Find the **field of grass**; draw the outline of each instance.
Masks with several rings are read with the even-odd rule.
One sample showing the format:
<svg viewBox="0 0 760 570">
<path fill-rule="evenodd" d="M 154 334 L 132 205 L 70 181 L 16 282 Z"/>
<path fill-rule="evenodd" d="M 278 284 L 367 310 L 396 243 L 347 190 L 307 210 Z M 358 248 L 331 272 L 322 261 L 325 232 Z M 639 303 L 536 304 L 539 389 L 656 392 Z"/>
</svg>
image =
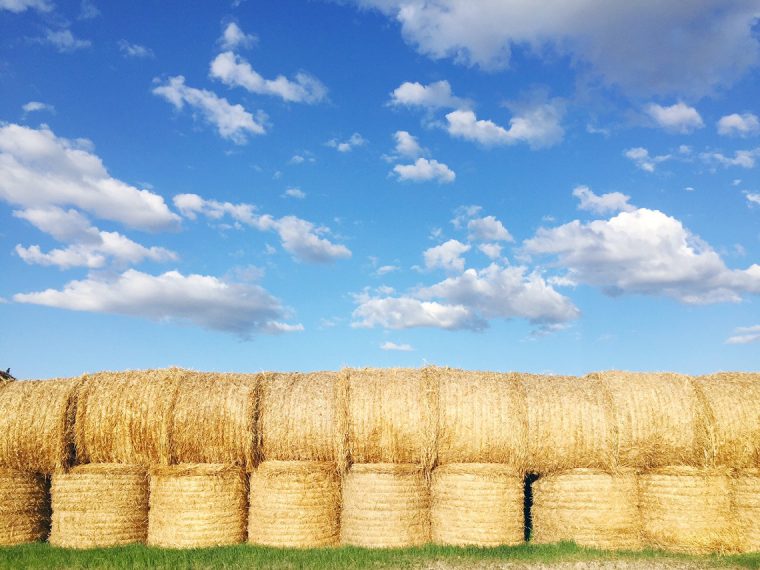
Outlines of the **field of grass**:
<svg viewBox="0 0 760 570">
<path fill-rule="evenodd" d="M 330 569 L 387 568 L 465 568 L 482 565 L 486 567 L 509 562 L 542 565 L 564 562 L 619 560 L 641 562 L 644 567 L 648 563 L 681 563 L 698 568 L 717 568 L 734 567 L 756 569 L 760 568 L 760 554 L 721 557 L 717 556 L 699 557 L 682 556 L 656 551 L 628 552 L 607 552 L 580 548 L 571 543 L 547 546 L 527 545 L 486 549 L 430 546 L 395 550 L 373 550 L 346 547 L 342 548 L 306 550 L 280 549 L 246 546 L 177 551 L 153 548 L 138 545 L 118 548 L 77 551 L 54 548 L 46 544 L 34 544 L 0 549 L 0 569 L 119 569 L 136 568 L 169 569 L 264 568 L 273 570 L 303 568 Z"/>
</svg>

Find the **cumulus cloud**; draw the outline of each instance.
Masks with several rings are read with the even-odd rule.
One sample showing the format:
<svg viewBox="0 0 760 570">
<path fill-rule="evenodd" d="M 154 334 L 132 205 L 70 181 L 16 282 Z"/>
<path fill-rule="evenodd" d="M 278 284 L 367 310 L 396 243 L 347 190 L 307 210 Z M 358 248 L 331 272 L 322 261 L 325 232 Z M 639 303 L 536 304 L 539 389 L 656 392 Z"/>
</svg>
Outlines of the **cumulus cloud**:
<svg viewBox="0 0 760 570">
<path fill-rule="evenodd" d="M 647 172 L 654 172 L 658 164 L 669 160 L 673 157 L 669 154 L 652 156 L 647 149 L 642 147 L 635 147 L 626 150 L 623 155 L 634 163 L 637 167 Z"/>
<path fill-rule="evenodd" d="M 478 245 L 478 250 L 480 251 L 490 259 L 492 260 L 496 260 L 500 258 L 502 253 L 502 246 L 496 243 L 483 243 Z"/>
<path fill-rule="evenodd" d="M 257 41 L 256 35 L 247 34 L 234 22 L 230 22 L 225 27 L 221 36 L 218 41 L 221 48 L 225 50 L 234 50 L 240 48 L 248 48 L 254 45 Z"/>
<path fill-rule="evenodd" d="M 42 12 L 49 12 L 54 8 L 53 3 L 48 0 L 0 0 L 0 10 L 4 10 L 16 13 L 20 13 L 25 11 L 28 9 L 33 9 Z"/>
<path fill-rule="evenodd" d="M 588 186 L 579 186 L 574 189 L 572 193 L 574 197 L 578 198 L 579 202 L 578 209 L 585 210 L 598 214 L 603 214 L 624 211 L 631 211 L 636 208 L 629 203 L 630 197 L 619 192 L 614 192 L 597 195 Z"/>
<path fill-rule="evenodd" d="M 70 29 L 64 29 L 56 30 L 48 29 L 42 37 L 36 38 L 37 42 L 50 45 L 54 47 L 61 53 L 72 53 L 79 50 L 91 47 L 92 43 L 91 41 L 78 38 L 74 36 Z"/>
<path fill-rule="evenodd" d="M 681 102 L 675 104 L 667 107 L 652 103 L 646 107 L 647 114 L 655 121 L 658 126 L 671 133 L 682 134 L 687 134 L 705 126 L 700 115 L 696 109 Z"/>
<path fill-rule="evenodd" d="M 760 205 L 760 193 L 753 193 L 747 192 L 746 191 L 745 196 L 750 206 L 751 205 Z"/>
<path fill-rule="evenodd" d="M 348 140 L 342 141 L 335 139 L 330 140 L 325 144 L 329 147 L 333 148 L 342 153 L 349 152 L 355 148 L 366 145 L 367 141 L 362 137 L 360 133 L 354 132 Z"/>
<path fill-rule="evenodd" d="M 725 167 L 732 167 L 736 166 L 751 170 L 755 166 L 757 157 L 760 156 L 760 147 L 749 150 L 736 150 L 733 157 L 724 155 L 722 152 L 714 151 L 708 151 L 700 154 L 701 160 L 710 165 L 717 165 Z"/>
<path fill-rule="evenodd" d="M 25 113 L 38 112 L 44 111 L 46 112 L 55 113 L 55 107 L 52 105 L 44 103 L 37 101 L 29 101 L 21 107 Z"/>
<path fill-rule="evenodd" d="M 286 189 L 284 193 L 284 197 L 299 199 L 306 199 L 306 193 L 299 189 L 300 188 L 292 187 L 287 189 Z"/>
<path fill-rule="evenodd" d="M 404 82 L 391 93 L 390 106 L 419 107 L 431 110 L 468 107 L 470 103 L 465 99 L 454 96 L 449 81 L 443 80 L 424 85 L 418 82 Z"/>
<path fill-rule="evenodd" d="M 469 232 L 468 237 L 469 241 L 502 241 L 513 242 L 514 239 L 502 223 L 502 222 L 493 216 L 486 216 L 472 219 L 467 222 L 467 228 Z"/>
<path fill-rule="evenodd" d="M 390 341 L 386 341 L 380 345 L 381 350 L 389 351 L 393 351 L 410 352 L 415 350 L 412 345 L 405 343 L 399 344 Z"/>
<path fill-rule="evenodd" d="M 380 327 L 388 329 L 401 329 L 427 327 L 455 330 L 467 329 L 474 330 L 482 330 L 486 326 L 485 322 L 479 319 L 466 307 L 444 304 L 437 302 L 428 302 L 410 297 L 378 297 L 363 296 L 357 299 L 358 305 L 352 314 L 353 319 L 352 328 L 367 328 Z"/>
<path fill-rule="evenodd" d="M 450 183 L 454 181 L 456 177 L 456 173 L 445 164 L 437 161 L 438 160 L 420 157 L 412 164 L 399 164 L 393 167 L 393 172 L 396 174 L 399 181 L 407 181 L 420 182 L 436 180 L 439 183 Z"/>
<path fill-rule="evenodd" d="M 423 252 L 424 261 L 426 269 L 441 269 L 448 271 L 460 272 L 464 270 L 465 261 L 462 255 L 470 250 L 471 246 L 462 243 L 454 239 L 452 239 L 440 245 L 432 247 Z"/>
<path fill-rule="evenodd" d="M 91 20 L 96 18 L 100 16 L 101 12 L 97 6 L 90 0 L 82 0 L 80 4 L 80 12 L 78 16 L 78 20 Z"/>
<path fill-rule="evenodd" d="M 760 325 L 753 325 L 755 326 L 743 327 L 739 327 L 734 330 L 734 335 L 725 340 L 725 344 L 747 344 L 760 341 Z"/>
<path fill-rule="evenodd" d="M 717 129 L 719 134 L 725 136 L 731 136 L 746 137 L 760 134 L 760 121 L 756 115 L 752 113 L 742 113 L 744 114 L 733 113 L 720 118 L 717 124 Z"/>
<path fill-rule="evenodd" d="M 151 59 L 155 57 L 154 52 L 149 48 L 145 46 L 128 42 L 129 41 L 123 39 L 118 42 L 119 49 L 124 58 L 145 59 Z"/>
<path fill-rule="evenodd" d="M 425 153 L 415 137 L 406 131 L 396 131 L 393 136 L 396 143 L 395 152 L 397 156 L 414 159 Z"/>
</svg>

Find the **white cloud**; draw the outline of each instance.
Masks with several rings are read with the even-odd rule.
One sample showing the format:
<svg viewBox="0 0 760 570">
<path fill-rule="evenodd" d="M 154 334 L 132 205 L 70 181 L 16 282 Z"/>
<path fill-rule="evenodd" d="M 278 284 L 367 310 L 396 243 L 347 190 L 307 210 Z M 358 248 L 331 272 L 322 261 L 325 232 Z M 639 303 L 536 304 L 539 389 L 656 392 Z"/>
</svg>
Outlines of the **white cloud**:
<svg viewBox="0 0 760 570">
<path fill-rule="evenodd" d="M 393 106 L 422 107 L 431 110 L 435 110 L 443 108 L 448 108 L 455 109 L 469 106 L 469 102 L 453 95 L 449 82 L 445 80 L 441 80 L 428 85 L 424 85 L 418 82 L 405 82 L 395 89 L 391 94 L 391 99 L 389 104 Z"/>
<path fill-rule="evenodd" d="M 62 290 L 48 289 L 44 291 L 14 295 L 13 301 L 80 311 L 115 314 L 196 325 L 208 329 L 232 333 L 245 337 L 257 332 L 277 333 L 303 329 L 301 325 L 289 325 L 279 321 L 289 316 L 279 301 L 258 285 L 230 283 L 211 276 L 192 274 L 186 276 L 176 271 L 171 271 L 155 276 L 131 269 L 112 279 L 89 278 L 67 283 Z"/>
<path fill-rule="evenodd" d="M 44 111 L 46 112 L 55 113 L 55 106 L 36 101 L 29 101 L 21 107 L 25 113 L 38 112 Z"/>
<path fill-rule="evenodd" d="M 636 147 L 625 150 L 624 156 L 634 162 L 637 167 L 648 172 L 654 172 L 658 164 L 669 160 L 673 157 L 670 155 L 660 155 L 652 156 L 646 148 L 640 147 Z"/>
<path fill-rule="evenodd" d="M 400 267 L 395 265 L 384 265 L 377 268 L 374 274 L 378 276 L 383 276 L 396 271 L 400 270 Z"/>
<path fill-rule="evenodd" d="M 61 53 L 72 53 L 78 50 L 91 47 L 92 42 L 88 40 L 83 40 L 75 37 L 69 29 L 54 30 L 48 29 L 43 37 L 37 38 L 36 41 L 53 46 Z"/>
<path fill-rule="evenodd" d="M 419 182 L 435 180 L 439 183 L 450 183 L 454 181 L 456 177 L 456 173 L 445 164 L 441 163 L 434 159 L 428 159 L 420 157 L 412 164 L 405 165 L 399 164 L 393 167 L 393 171 L 397 176 L 399 181 L 410 181 Z"/>
<path fill-rule="evenodd" d="M 747 344 L 760 341 L 760 325 L 754 325 L 756 326 L 743 327 L 739 327 L 734 330 L 734 335 L 725 340 L 725 344 Z"/>
<path fill-rule="evenodd" d="M 331 139 L 325 144 L 329 147 L 334 148 L 340 152 L 345 153 L 350 151 L 357 147 L 363 146 L 368 142 L 358 132 L 354 132 L 346 141 L 340 141 L 337 139 Z"/>
<path fill-rule="evenodd" d="M 255 35 L 244 33 L 242 29 L 234 22 L 230 22 L 225 28 L 218 42 L 222 49 L 227 50 L 234 50 L 238 48 L 248 48 L 254 45 L 258 41 Z"/>
<path fill-rule="evenodd" d="M 502 251 L 502 246 L 496 243 L 483 243 L 478 245 L 478 250 L 480 251 L 490 259 L 495 260 L 500 259 Z"/>
<path fill-rule="evenodd" d="M 16 13 L 20 13 L 25 11 L 28 9 L 34 9 L 41 12 L 48 12 L 52 10 L 54 6 L 53 3 L 48 0 L 0 0 L 0 10 L 5 10 Z"/>
<path fill-rule="evenodd" d="M 137 44 L 131 43 L 123 39 L 118 42 L 119 50 L 125 58 L 146 59 L 151 59 L 155 57 L 154 52 L 148 47 Z"/>
<path fill-rule="evenodd" d="M 25 209 L 73 206 L 100 218 L 118 222 L 132 228 L 152 230 L 170 229 L 178 226 L 180 218 L 169 210 L 162 197 L 150 191 L 137 188 L 110 176 L 99 157 L 91 152 L 91 142 L 82 140 L 73 141 L 57 136 L 46 126 L 36 129 L 14 124 L 0 125 L 0 199 Z"/>
<path fill-rule="evenodd" d="M 750 205 L 760 205 L 760 193 L 753 193 L 747 192 L 746 191 L 745 196 Z"/>
<path fill-rule="evenodd" d="M 472 241 L 476 240 L 481 241 L 502 241 L 513 242 L 514 240 L 510 233 L 501 222 L 493 216 L 484 216 L 486 217 L 470 219 L 467 223 L 467 228 L 469 232 L 468 239 Z"/>
<path fill-rule="evenodd" d="M 415 137 L 406 131 L 396 131 L 393 136 L 396 142 L 395 151 L 396 155 L 403 157 L 415 159 L 425 153 Z"/>
<path fill-rule="evenodd" d="M 726 167 L 736 166 L 748 169 L 754 168 L 758 156 L 760 156 L 760 147 L 749 150 L 736 150 L 733 157 L 725 156 L 723 153 L 715 151 L 704 152 L 700 154 L 700 157 L 705 163 L 715 165 L 715 164 Z"/>
<path fill-rule="evenodd" d="M 742 114 L 735 113 L 721 117 L 717 124 L 717 129 L 719 134 L 725 136 L 734 136 L 745 137 L 760 134 L 760 121 L 756 115 L 751 113 L 744 113 Z"/>
<path fill-rule="evenodd" d="M 424 251 L 423 255 L 426 268 L 430 270 L 435 269 L 442 269 L 446 271 L 456 272 L 460 272 L 464 270 L 465 261 L 462 255 L 470 250 L 471 246 L 462 243 L 454 239 L 452 239 L 440 245 L 432 247 Z"/>
<path fill-rule="evenodd" d="M 287 197 L 299 199 L 305 199 L 307 194 L 298 188 L 293 187 L 286 189 L 283 196 Z"/>
<path fill-rule="evenodd" d="M 578 186 L 572 191 L 573 196 L 579 199 L 578 209 L 585 210 L 598 214 L 603 214 L 624 211 L 631 211 L 636 208 L 629 203 L 630 197 L 619 192 L 606 193 L 601 195 L 597 195 L 586 186 Z"/>
<path fill-rule="evenodd" d="M 405 343 L 399 344 L 389 341 L 387 341 L 380 345 L 380 349 L 387 351 L 393 351 L 410 352 L 415 350 L 411 345 Z"/>
<path fill-rule="evenodd" d="M 359 328 L 372 328 L 377 326 L 388 329 L 401 329 L 423 327 L 430 327 L 451 330 L 469 329 L 474 330 L 480 330 L 485 327 L 485 323 L 475 317 L 466 307 L 442 304 L 437 302 L 427 302 L 409 297 L 367 297 L 361 299 L 358 306 L 352 313 L 353 320 L 352 327 Z"/>
<path fill-rule="evenodd" d="M 226 100 L 209 91 L 190 87 L 185 84 L 185 78 L 181 76 L 171 77 L 163 84 L 153 89 L 153 93 L 164 98 L 180 111 L 186 104 L 201 114 L 206 121 L 216 127 L 219 135 L 237 144 L 246 144 L 247 136 L 252 134 L 257 135 L 265 133 L 265 129 L 261 123 L 262 116 L 258 120 L 242 106 L 238 104 L 231 104 Z"/>
<path fill-rule="evenodd" d="M 92 0 L 82 0 L 80 4 L 80 12 L 78 18 L 80 20 L 89 20 L 94 19 L 100 16 L 101 12 Z"/>
<path fill-rule="evenodd" d="M 646 107 L 646 112 L 658 125 L 668 132 L 680 134 L 686 134 L 692 132 L 697 129 L 704 127 L 703 121 L 700 115 L 696 109 L 687 105 L 682 102 L 677 103 L 667 107 L 652 103 Z"/>
<path fill-rule="evenodd" d="M 276 96 L 287 102 L 310 103 L 316 103 L 324 100 L 327 95 L 327 88 L 316 78 L 304 72 L 297 73 L 293 81 L 282 75 L 278 75 L 275 79 L 266 79 L 256 72 L 246 60 L 231 52 L 227 51 L 220 54 L 212 61 L 210 68 L 211 77 L 218 79 L 226 85 L 233 87 L 241 87 L 252 93 Z"/>
</svg>

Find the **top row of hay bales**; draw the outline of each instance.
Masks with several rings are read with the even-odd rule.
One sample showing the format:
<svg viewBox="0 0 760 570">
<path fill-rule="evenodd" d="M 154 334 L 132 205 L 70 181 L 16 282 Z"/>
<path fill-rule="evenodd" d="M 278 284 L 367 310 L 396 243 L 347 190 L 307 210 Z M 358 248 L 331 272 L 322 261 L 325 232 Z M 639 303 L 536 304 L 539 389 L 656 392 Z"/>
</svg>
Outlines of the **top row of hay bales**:
<svg viewBox="0 0 760 570">
<path fill-rule="evenodd" d="M 75 463 L 119 463 L 149 466 L 183 463 L 235 463 L 250 471 L 262 460 L 333 462 L 341 472 L 351 463 L 414 463 L 427 470 L 441 463 L 501 463 L 523 471 L 545 474 L 575 468 L 618 469 L 631 467 L 643 469 L 674 465 L 745 467 L 760 466 L 760 374 L 729 373 L 693 378 L 677 374 L 604 372 L 578 377 L 473 372 L 431 367 L 422 369 L 369 369 L 303 374 L 208 374 L 175 369 L 86 375 L 78 379 L 13 382 L 0 385 L 0 466 L 46 473 L 63 470 Z"/>
</svg>

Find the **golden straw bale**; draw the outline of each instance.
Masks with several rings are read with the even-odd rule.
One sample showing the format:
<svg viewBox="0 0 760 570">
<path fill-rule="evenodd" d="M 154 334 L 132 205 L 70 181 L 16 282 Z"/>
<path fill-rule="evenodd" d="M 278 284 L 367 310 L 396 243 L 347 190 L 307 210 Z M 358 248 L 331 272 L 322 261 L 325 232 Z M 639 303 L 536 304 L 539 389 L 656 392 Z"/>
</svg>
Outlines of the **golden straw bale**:
<svg viewBox="0 0 760 570">
<path fill-rule="evenodd" d="M 37 381 L 15 381 L 7 383 L 0 392 L 0 466 L 32 472 L 49 473 L 66 469 L 72 461 L 74 452 L 73 437 L 74 414 L 76 407 L 76 392 L 79 380 L 72 378 Z"/>
<path fill-rule="evenodd" d="M 255 464 L 254 450 L 255 436 L 255 412 L 259 376 L 254 374 L 221 374 L 191 373 L 179 383 L 169 425 L 169 434 L 172 463 L 221 463 L 240 465 L 250 472 Z"/>
<path fill-rule="evenodd" d="M 576 468 L 610 468 L 614 463 L 614 448 L 615 436 L 610 401 L 600 382 L 594 379 L 562 376 L 547 376 L 519 375 L 525 388 L 528 413 L 528 459 L 526 463 L 526 471 L 544 474 Z"/>
<path fill-rule="evenodd" d="M 648 546 L 692 554 L 703 554 L 713 552 L 731 552 L 738 549 L 740 540 L 733 520 L 730 478 L 726 470 L 706 469 L 685 466 L 661 468 L 642 474 L 640 478 L 640 504 L 644 535 Z"/>
<path fill-rule="evenodd" d="M 437 383 L 428 369 L 353 369 L 349 371 L 348 404 L 348 442 L 351 460 L 356 463 L 417 463 L 430 470 L 435 462 L 437 415 Z"/>
<path fill-rule="evenodd" d="M 430 542 L 430 502 L 429 487 L 422 468 L 416 464 L 354 464 L 343 481 L 343 507 L 341 525 L 341 544 L 375 548 L 409 547 L 421 545 Z"/>
<path fill-rule="evenodd" d="M 486 547 L 505 545 L 515 545 L 523 542 L 524 534 L 523 491 L 523 477 L 512 467 L 496 464 L 474 463 L 451 463 L 437 468 L 433 471 L 431 485 L 431 529 L 432 541 L 437 544 L 462 546 L 471 545 Z"/>
<path fill-rule="evenodd" d="M 150 470 L 150 504 L 147 542 L 151 545 L 170 548 L 196 548 L 229 545 L 245 542 L 247 515 L 247 483 L 244 469 L 234 466 L 218 464 L 185 464 L 181 465 L 156 467 Z"/>
<path fill-rule="evenodd" d="M 741 535 L 741 550 L 745 552 L 760 552 L 760 469 L 738 470 L 732 480 L 734 507 L 738 528 Z"/>
<path fill-rule="evenodd" d="M 67 473 L 54 474 L 51 483 L 52 523 L 49 543 L 56 546 L 71 548 L 98 548 L 145 542 L 147 535 L 149 486 L 146 470 L 139 466 L 115 464 L 89 464 L 75 467 Z"/>
<path fill-rule="evenodd" d="M 43 475 L 9 469 L 0 468 L 0 546 L 9 546 L 42 540 L 46 538 L 50 520 L 50 511 L 46 480 Z"/>
<path fill-rule="evenodd" d="M 634 470 L 625 470 L 613 474 L 591 469 L 575 469 L 538 478 L 533 484 L 532 529 L 531 541 L 540 544 L 573 541 L 581 546 L 612 550 L 633 550 L 642 548 L 641 521 L 639 513 L 637 478 Z"/>
<path fill-rule="evenodd" d="M 147 468 L 155 464 L 168 464 L 171 459 L 169 431 L 178 384 L 189 372 L 174 368 L 159 370 L 131 371 L 117 373 L 105 372 L 86 376 L 80 386 L 75 431 L 78 463 L 118 463 L 142 465 Z"/>
<path fill-rule="evenodd" d="M 339 544 L 340 484 L 335 463 L 307 461 L 282 461 L 272 460 L 261 463 L 250 478 L 250 500 L 248 542 L 253 544 L 291 548 L 311 548 L 333 546 Z"/>
<path fill-rule="evenodd" d="M 516 376 L 484 372 L 469 372 L 447 368 L 429 369 L 439 383 L 439 415 L 437 456 L 439 464 L 456 463 L 501 463 L 520 467 L 524 466 L 527 450 L 527 412 L 524 388 Z"/>
<path fill-rule="evenodd" d="M 760 466 L 760 373 L 721 373 L 713 375 L 695 378 L 694 383 L 697 389 L 703 396 L 709 414 L 708 433 L 710 443 L 708 458 L 711 465 L 739 468 Z"/>
</svg>

